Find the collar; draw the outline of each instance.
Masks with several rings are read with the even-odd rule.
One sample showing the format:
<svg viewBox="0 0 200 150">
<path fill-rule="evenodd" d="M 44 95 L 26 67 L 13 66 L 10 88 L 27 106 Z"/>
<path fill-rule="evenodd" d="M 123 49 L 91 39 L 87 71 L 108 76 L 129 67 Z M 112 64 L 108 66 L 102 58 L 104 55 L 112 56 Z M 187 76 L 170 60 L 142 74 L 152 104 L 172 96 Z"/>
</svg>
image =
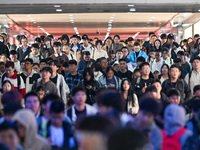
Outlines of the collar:
<svg viewBox="0 0 200 150">
<path fill-rule="evenodd" d="M 15 72 L 13 73 L 15 74 L 10 77 L 7 76 L 7 73 L 6 76 L 8 78 L 16 79 L 17 77 L 17 73 Z"/>
<path fill-rule="evenodd" d="M 63 56 L 62 55 L 62 53 L 59 54 L 61 55 L 55 54 L 54 53 L 55 57 Z"/>
</svg>

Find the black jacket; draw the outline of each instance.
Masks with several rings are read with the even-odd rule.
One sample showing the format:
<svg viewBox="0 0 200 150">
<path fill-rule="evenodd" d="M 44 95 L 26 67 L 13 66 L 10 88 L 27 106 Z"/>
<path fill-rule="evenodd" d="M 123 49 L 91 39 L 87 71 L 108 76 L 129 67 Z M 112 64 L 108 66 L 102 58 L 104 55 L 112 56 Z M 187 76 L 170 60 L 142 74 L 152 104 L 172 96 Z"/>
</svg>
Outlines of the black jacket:
<svg viewBox="0 0 200 150">
<path fill-rule="evenodd" d="M 17 50 L 18 59 L 20 62 L 25 59 L 25 57 L 29 55 L 31 52 L 31 48 L 29 45 L 27 49 L 24 53 L 22 47 L 19 47 Z"/>
<path fill-rule="evenodd" d="M 0 55 L 4 54 L 8 57 L 6 58 L 9 58 L 9 51 L 7 46 L 6 45 L 2 45 L 4 44 L 0 42 Z"/>
</svg>

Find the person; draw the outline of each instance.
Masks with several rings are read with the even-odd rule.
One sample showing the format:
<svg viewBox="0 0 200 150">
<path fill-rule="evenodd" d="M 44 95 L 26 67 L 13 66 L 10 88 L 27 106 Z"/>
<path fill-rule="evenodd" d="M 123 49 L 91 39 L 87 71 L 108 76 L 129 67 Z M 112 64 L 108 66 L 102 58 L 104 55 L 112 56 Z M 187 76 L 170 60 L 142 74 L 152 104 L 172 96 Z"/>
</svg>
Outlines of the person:
<svg viewBox="0 0 200 150">
<path fill-rule="evenodd" d="M 33 63 L 33 70 L 37 72 L 39 75 L 40 73 L 40 65 L 37 63 Z"/>
<path fill-rule="evenodd" d="M 70 45 L 63 45 L 62 48 L 63 46 L 63 51 L 62 51 L 66 56 L 67 54 L 68 59 L 71 60 L 75 59 L 75 56 L 71 53 L 70 52 Z"/>
<path fill-rule="evenodd" d="M 69 68 L 70 72 L 69 73 L 64 76 L 66 77 L 64 77 L 67 84 L 69 88 L 70 92 L 70 94 L 68 96 L 70 99 L 71 97 L 72 88 L 78 85 L 79 82 L 83 79 L 82 75 L 78 72 L 77 71 L 77 61 L 75 60 L 71 60 L 67 63 L 69 64 Z"/>
<path fill-rule="evenodd" d="M 63 62 L 68 62 L 69 58 L 68 60 L 68 56 L 61 52 L 61 43 L 59 42 L 54 42 L 53 46 L 54 50 L 54 55 L 53 53 L 50 57 L 54 60 L 58 60 L 60 63 L 61 59 Z"/>
<path fill-rule="evenodd" d="M 40 136 L 37 133 L 37 125 L 36 120 L 34 114 L 31 110 L 25 109 L 20 109 L 22 110 L 18 110 L 14 115 L 12 119 L 17 125 L 19 129 L 19 133 L 20 141 L 21 145 L 26 149 L 35 150 L 50 150 L 51 148 L 48 142 Z"/>
<path fill-rule="evenodd" d="M 19 143 L 19 138 L 18 133 L 19 135 L 19 130 L 16 124 L 10 121 L 4 121 L 4 122 L 0 124 L 0 143 L 4 144 L 11 150 L 24 150 L 24 149 Z"/>
<path fill-rule="evenodd" d="M 179 105 L 181 101 L 181 96 L 180 92 L 176 89 L 175 88 L 171 88 L 167 93 L 167 101 L 170 103 L 175 103 L 173 104 Z"/>
<path fill-rule="evenodd" d="M 161 51 L 159 50 L 155 50 L 155 58 L 151 64 L 150 62 L 151 72 L 153 72 L 157 70 L 159 73 L 160 75 L 161 71 L 160 73 L 161 67 L 163 64 L 164 63 L 162 58 L 161 55 Z"/>
<path fill-rule="evenodd" d="M 108 60 L 109 64 L 113 62 L 115 59 L 115 51 L 114 50 L 110 50 L 108 53 Z"/>
<path fill-rule="evenodd" d="M 124 107 L 127 113 L 129 113 L 133 115 L 136 115 L 138 112 L 139 108 L 138 99 L 136 95 L 132 90 L 131 83 L 129 79 L 124 79 L 123 81 L 122 79 L 121 88 L 121 94 L 125 101 L 124 102 Z"/>
<path fill-rule="evenodd" d="M 194 49 L 197 42 L 197 39 L 200 37 L 199 34 L 195 34 L 192 42 L 188 43 L 187 47 L 186 51 L 187 49 L 187 53 L 188 51 L 191 55 L 192 50 Z"/>
<path fill-rule="evenodd" d="M 83 75 L 83 80 L 80 81 L 78 85 L 79 86 L 84 87 L 86 91 L 87 97 L 86 103 L 92 105 L 94 104 L 94 98 L 96 91 L 99 87 L 99 85 L 98 80 L 97 82 L 94 78 L 94 75 L 92 69 L 90 68 L 86 68 L 85 70 L 84 68 Z"/>
<path fill-rule="evenodd" d="M 119 68 L 120 68 L 118 72 L 117 73 L 118 77 L 121 79 L 127 79 L 131 80 L 132 72 L 128 70 L 127 69 L 127 64 L 125 59 L 120 59 L 119 62 Z"/>
<path fill-rule="evenodd" d="M 32 91 L 35 92 L 38 86 L 42 86 L 40 85 L 44 86 L 45 90 L 46 95 L 47 94 L 51 93 L 58 94 L 58 90 L 54 83 L 51 81 L 50 82 L 50 78 L 52 75 L 52 69 L 49 67 L 44 67 L 42 70 L 42 77 L 41 81 L 35 82 L 32 87 Z"/>
<path fill-rule="evenodd" d="M 108 66 L 106 69 L 106 74 L 101 76 L 98 81 L 100 85 L 100 87 L 104 87 L 108 88 L 110 87 L 118 89 L 120 89 L 121 85 L 121 79 L 113 74 L 115 73 L 114 69 L 110 66 Z"/>
<path fill-rule="evenodd" d="M 13 51 L 10 51 L 10 58 L 12 62 L 14 62 L 15 69 L 18 74 L 21 70 L 20 69 L 20 62 L 21 61 L 17 60 L 17 52 L 15 50 L 11 50 Z"/>
<path fill-rule="evenodd" d="M 5 41 L 3 36 L 1 34 L 0 37 L 0 55 L 5 54 L 7 59 L 9 56 L 9 50 L 7 46 L 5 45 L 4 44 Z"/>
<path fill-rule="evenodd" d="M 146 47 L 150 44 L 150 40 L 146 41 L 143 43 L 144 48 L 145 47 Z M 156 34 L 154 32 L 149 32 L 148 37 L 149 35 L 149 40 L 153 34 L 154 35 Z"/>
<path fill-rule="evenodd" d="M 21 43 L 21 35 L 17 35 L 15 39 L 15 41 L 17 48 L 15 49 L 18 49 L 20 47 Z"/>
<path fill-rule="evenodd" d="M 171 148 L 176 148 L 174 149 L 180 150 L 182 149 L 186 141 L 192 134 L 192 132 L 184 128 L 186 115 L 184 108 L 175 104 L 169 104 L 165 110 L 164 115 L 164 120 L 165 122 L 164 126 L 164 130 L 162 130 L 163 142 L 162 148 L 163 150 L 167 150 Z"/>
<path fill-rule="evenodd" d="M 167 39 L 167 34 L 166 33 L 162 33 L 160 36 L 161 41 L 161 45 L 164 45 L 162 44 L 166 43 Z"/>
<path fill-rule="evenodd" d="M 21 38 L 21 40 L 22 46 L 17 49 L 17 54 L 18 56 L 17 57 L 20 62 L 25 59 L 25 57 L 29 55 L 31 52 L 31 48 L 32 47 L 28 46 L 28 40 L 26 36 L 24 34 Z"/>
<path fill-rule="evenodd" d="M 2 35 L 0 36 L 3 36 L 4 40 L 4 45 L 7 46 L 8 49 L 10 49 L 10 45 L 11 46 L 9 42 L 8 41 L 8 34 L 4 32 L 0 34 Z"/>
<path fill-rule="evenodd" d="M 74 54 L 75 58 L 73 58 L 79 62 L 81 59 L 81 54 L 83 50 L 85 50 L 83 46 L 81 46 L 78 42 L 78 36 L 76 35 L 74 35 L 71 37 L 73 42 L 72 42 L 70 50 L 71 53 Z"/>
<path fill-rule="evenodd" d="M 114 38 L 114 42 L 112 44 L 112 51 L 113 49 L 116 53 L 116 51 L 121 49 L 123 46 L 124 45 L 120 44 L 120 36 L 118 35 L 114 35 L 113 40 Z"/>
<path fill-rule="evenodd" d="M 137 62 L 137 58 L 141 56 L 145 58 L 145 61 L 148 57 L 147 54 L 143 51 L 140 50 L 140 44 L 137 42 L 135 42 L 134 45 L 134 51 L 130 52 L 129 56 L 128 57 L 129 60 L 131 61 L 132 65 L 133 68 L 137 67 L 137 63 L 135 62 Z"/>
<path fill-rule="evenodd" d="M 174 65 L 173 64 L 170 68 L 170 70 L 169 75 L 170 73 L 170 78 L 164 81 L 162 85 L 162 92 L 166 94 L 167 94 L 167 93 L 171 88 L 175 88 L 180 91 L 181 97 L 181 102 L 182 104 L 186 102 L 190 99 L 191 95 L 191 91 L 189 87 L 186 82 L 182 79 L 179 79 L 180 74 L 180 70 L 178 66 Z"/>
<path fill-rule="evenodd" d="M 122 50 L 116 50 L 116 55 L 115 53 L 116 57 L 117 58 L 113 59 L 115 60 L 110 63 L 111 66 L 117 63 L 119 63 L 119 60 L 122 59 L 123 55 L 123 54 Z"/>
<path fill-rule="evenodd" d="M 124 45 L 121 49 L 123 54 L 123 57 L 122 58 L 126 59 L 127 62 L 130 61 L 127 57 L 128 57 L 129 52 L 127 47 L 125 46 Z"/>
<path fill-rule="evenodd" d="M 94 46 L 93 48 L 92 44 L 89 43 L 89 38 L 87 34 L 83 34 L 85 35 L 82 35 L 82 39 L 83 43 L 82 46 L 84 47 L 84 51 L 89 51 L 90 53 L 91 55 L 94 50 Z"/>
<path fill-rule="evenodd" d="M 36 90 L 36 93 L 41 103 L 42 100 L 45 96 L 46 95 L 44 86 L 38 86 Z"/>
<path fill-rule="evenodd" d="M 45 37 L 44 39 L 43 46 L 40 51 L 41 56 L 44 58 L 44 59 L 50 57 L 53 53 L 54 55 L 54 50 L 52 46 L 51 47 L 51 43 L 52 39 L 49 37 Z"/>
<path fill-rule="evenodd" d="M 53 60 L 50 62 L 50 66 L 52 70 L 52 74 L 50 79 L 56 86 L 58 90 L 58 97 L 59 95 L 61 99 L 66 106 L 67 102 L 67 95 L 68 95 L 70 91 L 69 92 L 69 88 L 65 81 L 64 77 L 60 74 L 57 73 L 58 70 L 60 66 L 59 62 L 57 60 Z"/>
<path fill-rule="evenodd" d="M 1 78 L 2 76 L 5 72 L 5 63 L 4 62 L 0 62 L 0 74 Z"/>
<path fill-rule="evenodd" d="M 88 62 L 94 59 L 91 59 L 91 56 L 89 51 L 84 51 L 83 54 L 83 59 L 82 60 L 78 62 L 77 71 L 82 74 L 83 71 L 86 67 L 87 69 Z"/>
<path fill-rule="evenodd" d="M 131 37 L 130 36 L 127 40 L 127 44 L 128 52 L 131 53 L 134 49 L 134 39 Z"/>
<path fill-rule="evenodd" d="M 23 79 L 22 78 L 22 77 L 15 72 L 14 63 L 10 61 L 8 61 L 5 66 L 6 70 L 6 73 L 2 75 L 0 82 L 0 90 L 2 91 L 3 86 L 2 88 L 3 81 L 8 80 L 12 83 L 13 87 L 14 90 L 18 90 L 21 94 L 22 97 L 24 97 L 26 93 L 26 91 Z"/>
<path fill-rule="evenodd" d="M 101 71 L 103 75 L 104 73 L 105 75 L 106 69 L 108 66 L 108 60 L 104 57 L 100 58 Z"/>
<path fill-rule="evenodd" d="M 151 143 L 150 143 L 155 150 L 160 150 L 162 146 L 162 135 L 161 131 L 155 123 L 154 120 L 156 116 L 160 112 L 161 108 L 160 104 L 157 101 L 152 98 L 142 98 L 138 108 L 140 108 L 138 114 L 134 119 L 134 120 L 130 122 L 127 126 L 141 132 L 145 133 L 148 139 Z"/>
<path fill-rule="evenodd" d="M 156 39 L 154 43 L 154 46 L 155 50 L 162 51 L 161 41 L 158 39 Z"/>
<path fill-rule="evenodd" d="M 173 59 L 169 57 L 169 52 L 168 48 L 164 47 L 162 51 L 162 57 L 164 64 L 166 64 L 170 67 L 173 63 Z"/>
<path fill-rule="evenodd" d="M 75 150 L 77 145 L 76 146 L 76 142 L 73 136 L 73 134 L 71 126 L 68 122 L 64 121 L 65 109 L 64 103 L 60 101 L 55 101 L 51 103 L 50 108 L 50 119 L 48 123 L 47 124 L 47 137 L 49 142 L 50 142 L 53 149 L 56 148 L 61 149 L 67 149 L 71 150 L 71 149 Z"/>
<path fill-rule="evenodd" d="M 60 39 L 62 41 L 60 42 L 61 41 L 57 41 L 61 43 L 61 51 L 65 51 L 63 49 L 64 45 L 68 45 L 69 43 L 69 36 L 67 34 L 63 34 Z"/>
<path fill-rule="evenodd" d="M 0 60 L 0 61 L 5 63 L 6 65 L 7 60 L 7 56 L 4 54 L 2 54 Z"/>
<path fill-rule="evenodd" d="M 200 85 L 196 85 L 193 89 L 193 96 L 200 96 Z"/>
<path fill-rule="evenodd" d="M 108 53 L 111 53 L 109 52 L 114 49 L 112 49 L 112 44 L 113 42 L 112 37 L 108 36 L 105 41 L 104 46 L 101 48 L 104 50 Z"/>
<path fill-rule="evenodd" d="M 152 34 L 150 35 L 149 44 L 145 46 L 146 50 L 146 52 L 148 55 L 150 50 L 152 47 L 153 49 L 155 45 L 154 45 L 156 40 L 158 39 L 156 35 L 154 34 Z"/>
<path fill-rule="evenodd" d="M 34 83 L 38 81 L 39 81 L 40 77 L 41 76 L 32 69 L 33 65 L 33 60 L 30 58 L 26 58 L 25 61 L 25 72 L 24 70 L 21 74 L 20 72 L 20 75 L 22 78 L 25 84 L 26 93 L 30 92 Z"/>
<path fill-rule="evenodd" d="M 38 96 L 35 92 L 30 92 L 26 94 L 24 98 L 25 103 L 25 107 L 26 109 L 30 109 L 34 114 L 36 118 L 37 119 L 41 114 L 40 110 L 41 110 L 39 97 Z"/>
<path fill-rule="evenodd" d="M 195 86 L 200 84 L 200 56 L 199 58 L 198 56 L 194 58 L 192 62 L 193 71 L 189 72 L 185 77 L 185 81 L 188 85 L 192 92 L 193 94 L 193 89 Z"/>
<path fill-rule="evenodd" d="M 46 59 L 43 59 L 41 60 L 39 66 L 40 64 L 40 70 L 41 72 L 43 68 L 46 67 L 47 67 L 47 63 Z"/>
<path fill-rule="evenodd" d="M 139 77 L 135 79 L 133 79 L 132 84 L 133 91 L 135 92 L 138 97 L 139 100 L 140 98 L 143 94 L 144 93 L 146 88 L 150 85 L 152 80 L 149 76 L 150 72 L 150 67 L 149 63 L 145 62 L 141 64 L 140 67 L 141 75 L 142 73 L 141 77 Z"/>
<path fill-rule="evenodd" d="M 163 48 L 164 46 L 165 48 L 168 43 L 171 47 L 174 41 L 174 35 L 171 33 L 169 33 L 167 37 L 167 42 L 163 44 Z"/>
<path fill-rule="evenodd" d="M 35 43 L 31 45 L 31 50 L 32 52 L 28 54 L 25 58 L 26 59 L 27 58 L 31 58 L 33 61 L 33 63 L 40 63 L 40 60 L 44 58 L 40 55 L 39 50 L 39 45 Z"/>
<path fill-rule="evenodd" d="M 158 79 L 160 79 L 161 84 L 167 79 L 169 79 L 169 66 L 167 64 L 163 64 L 161 68 L 161 73 L 158 77 Z"/>
<path fill-rule="evenodd" d="M 135 79 L 141 76 L 141 72 L 139 68 L 138 70 L 137 67 L 132 74 L 131 81 L 134 79 Z"/>
<path fill-rule="evenodd" d="M 94 79 L 98 81 L 100 76 L 102 75 L 101 69 L 101 65 L 96 62 L 93 64 L 92 64 L 91 68 L 92 68 L 94 76 Z"/>
<path fill-rule="evenodd" d="M 94 51 L 92 51 L 91 56 L 94 60 L 97 60 L 98 58 L 105 57 L 107 60 L 108 56 L 107 52 L 102 49 L 102 44 L 103 44 L 101 40 L 97 40 L 95 44 L 96 47 Z"/>
</svg>

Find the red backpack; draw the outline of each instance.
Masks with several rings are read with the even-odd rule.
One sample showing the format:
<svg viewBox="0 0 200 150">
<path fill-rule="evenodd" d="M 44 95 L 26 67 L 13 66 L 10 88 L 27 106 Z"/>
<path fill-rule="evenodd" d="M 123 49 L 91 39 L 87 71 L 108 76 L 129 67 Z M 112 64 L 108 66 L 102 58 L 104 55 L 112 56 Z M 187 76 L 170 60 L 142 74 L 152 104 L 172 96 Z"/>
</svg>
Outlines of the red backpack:
<svg viewBox="0 0 200 150">
<path fill-rule="evenodd" d="M 162 150 L 181 150 L 181 144 L 179 140 L 180 138 L 184 133 L 187 129 L 185 128 L 181 128 L 175 133 L 170 135 L 166 135 L 165 131 L 163 129 L 162 131 L 163 141 Z"/>
</svg>

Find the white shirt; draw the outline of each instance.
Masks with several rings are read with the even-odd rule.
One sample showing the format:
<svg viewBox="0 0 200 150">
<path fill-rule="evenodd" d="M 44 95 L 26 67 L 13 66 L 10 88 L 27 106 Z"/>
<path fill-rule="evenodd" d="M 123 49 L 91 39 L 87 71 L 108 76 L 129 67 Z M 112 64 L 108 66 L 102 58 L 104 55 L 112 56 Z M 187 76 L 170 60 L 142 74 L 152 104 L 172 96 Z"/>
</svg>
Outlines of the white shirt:
<svg viewBox="0 0 200 150">
<path fill-rule="evenodd" d="M 92 53 L 92 57 L 95 61 L 96 60 L 99 58 L 103 57 L 108 58 L 108 55 L 106 51 L 101 49 L 102 50 L 99 50 L 95 49 Z"/>
<path fill-rule="evenodd" d="M 53 145 L 60 147 L 62 147 L 64 142 L 64 133 L 63 128 L 58 128 L 54 126 L 51 125 L 50 127 L 51 139 L 53 143 Z"/>
<path fill-rule="evenodd" d="M 168 57 L 165 61 L 163 58 L 164 64 L 167 64 L 170 68 L 171 64 L 174 64 L 173 63 L 173 59 L 171 59 L 171 63 L 170 62 L 170 58 Z"/>
<path fill-rule="evenodd" d="M 152 73 L 157 70 L 157 72 L 158 70 L 160 75 L 161 71 L 161 68 L 163 64 L 163 62 L 164 62 L 162 58 L 160 58 L 162 59 L 158 62 L 157 63 L 155 58 L 151 65 L 151 71 Z"/>
<path fill-rule="evenodd" d="M 16 73 L 20 73 L 21 69 L 20 62 L 18 59 L 18 61 L 14 63 L 16 71 L 18 72 Z"/>
<path fill-rule="evenodd" d="M 76 57 L 73 59 L 77 60 L 76 53 L 78 49 L 77 45 L 76 47 L 73 47 L 72 49 L 74 52 L 74 56 Z"/>
<path fill-rule="evenodd" d="M 69 60 L 76 60 L 75 57 L 75 55 L 74 55 L 70 53 L 67 55 Z"/>
<path fill-rule="evenodd" d="M 87 47 L 84 46 L 84 45 L 83 43 L 84 50 L 85 51 L 89 51 L 91 55 L 92 53 L 92 52 L 94 49 L 90 43 L 89 42 Z"/>
</svg>

